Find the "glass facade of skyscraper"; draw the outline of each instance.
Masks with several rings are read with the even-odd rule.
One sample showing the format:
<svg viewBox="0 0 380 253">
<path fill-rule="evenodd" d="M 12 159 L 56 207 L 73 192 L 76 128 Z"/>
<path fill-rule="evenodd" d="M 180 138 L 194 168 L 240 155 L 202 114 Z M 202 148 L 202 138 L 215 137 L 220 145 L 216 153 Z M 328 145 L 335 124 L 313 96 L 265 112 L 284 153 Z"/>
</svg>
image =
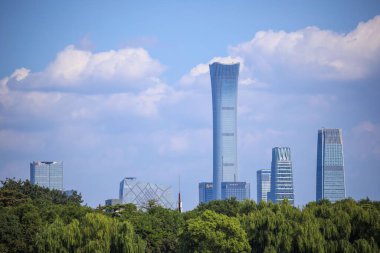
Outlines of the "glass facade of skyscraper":
<svg viewBox="0 0 380 253">
<path fill-rule="evenodd" d="M 235 198 L 240 201 L 244 200 L 245 199 L 250 199 L 250 184 L 245 182 L 222 182 L 221 185 L 222 200 L 233 198 Z"/>
<path fill-rule="evenodd" d="M 119 194 L 119 198 L 123 204 L 130 203 L 135 204 L 139 208 L 147 206 L 150 200 L 154 200 L 158 204 L 164 207 L 169 208 L 174 208 L 175 206 L 172 197 L 171 191 L 171 187 L 163 186 L 155 184 L 138 181 L 135 177 L 125 177 L 120 183 Z"/>
<path fill-rule="evenodd" d="M 317 155 L 317 172 L 316 195 L 316 200 L 327 199 L 334 202 L 345 198 L 345 189 L 344 166 L 343 154 L 342 129 L 323 129 L 325 128 L 318 130 Z"/>
<path fill-rule="evenodd" d="M 273 203 L 278 203 L 286 199 L 294 206 L 294 199 L 293 178 L 292 165 L 290 147 L 276 147 L 272 149 L 271 181 L 271 191 L 269 195 L 270 199 Z"/>
<path fill-rule="evenodd" d="M 35 161 L 30 164 L 30 180 L 32 184 L 35 184 L 52 189 L 63 190 L 63 161 Z"/>
<path fill-rule="evenodd" d="M 213 183 L 211 182 L 203 182 L 199 183 L 199 203 L 206 203 L 212 200 L 213 200 Z"/>
<path fill-rule="evenodd" d="M 262 169 L 264 170 L 258 170 L 257 173 L 257 203 L 261 202 L 259 201 L 263 201 L 267 202 L 268 198 L 268 192 L 270 192 L 271 180 L 271 170 L 267 169 L 269 170 Z"/>
<path fill-rule="evenodd" d="M 213 125 L 213 189 L 214 199 L 221 199 L 221 182 L 234 182 L 238 181 L 237 148 L 237 92 L 239 69 L 239 63 L 233 64 L 223 64 L 215 62 L 209 66 L 210 68 L 210 72 L 212 91 Z"/>
</svg>

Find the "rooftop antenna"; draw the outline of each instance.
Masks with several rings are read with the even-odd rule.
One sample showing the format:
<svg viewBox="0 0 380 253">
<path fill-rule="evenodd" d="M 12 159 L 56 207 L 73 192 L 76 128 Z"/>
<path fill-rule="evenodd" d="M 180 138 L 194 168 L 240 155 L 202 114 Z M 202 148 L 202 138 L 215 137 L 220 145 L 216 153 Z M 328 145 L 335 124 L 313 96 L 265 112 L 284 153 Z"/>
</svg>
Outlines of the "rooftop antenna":
<svg viewBox="0 0 380 253">
<path fill-rule="evenodd" d="M 179 179 L 178 183 L 179 187 L 178 190 L 179 188 L 178 197 L 178 210 L 180 214 L 182 211 L 182 203 L 181 199 L 180 184 L 180 177 L 179 175 Z"/>
</svg>

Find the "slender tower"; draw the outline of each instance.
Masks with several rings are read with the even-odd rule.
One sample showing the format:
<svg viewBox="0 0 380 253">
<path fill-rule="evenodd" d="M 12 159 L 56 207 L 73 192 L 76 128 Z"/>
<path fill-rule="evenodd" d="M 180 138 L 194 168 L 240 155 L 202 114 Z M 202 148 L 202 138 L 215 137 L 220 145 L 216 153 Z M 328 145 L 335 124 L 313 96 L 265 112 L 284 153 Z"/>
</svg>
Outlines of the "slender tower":
<svg viewBox="0 0 380 253">
<path fill-rule="evenodd" d="M 316 200 L 327 199 L 333 202 L 346 198 L 345 191 L 344 166 L 343 152 L 342 131 L 341 129 L 323 129 L 318 130 L 317 155 L 317 167 Z"/>
<path fill-rule="evenodd" d="M 221 199 L 221 182 L 234 182 L 238 181 L 237 148 L 237 90 L 239 70 L 240 63 L 232 64 L 223 64 L 215 62 L 209 65 L 212 90 L 213 125 L 213 198 L 217 200 Z"/>
<path fill-rule="evenodd" d="M 180 176 L 179 178 L 179 185 L 178 200 L 178 204 L 177 202 L 178 206 L 178 210 L 180 214 L 182 211 L 182 204 L 181 195 L 180 180 Z"/>
</svg>

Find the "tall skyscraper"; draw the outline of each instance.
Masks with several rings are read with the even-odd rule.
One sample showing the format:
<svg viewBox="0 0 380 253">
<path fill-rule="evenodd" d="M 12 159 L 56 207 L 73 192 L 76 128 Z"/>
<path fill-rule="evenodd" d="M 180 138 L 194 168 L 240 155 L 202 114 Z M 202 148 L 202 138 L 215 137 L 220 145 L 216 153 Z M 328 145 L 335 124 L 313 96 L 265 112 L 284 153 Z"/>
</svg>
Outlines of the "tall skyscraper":
<svg viewBox="0 0 380 253">
<path fill-rule="evenodd" d="M 241 201 L 245 199 L 250 199 L 250 184 L 245 182 L 222 182 L 221 185 L 222 193 L 221 191 L 222 198 L 223 200 L 232 198 L 236 198 L 237 200 Z"/>
<path fill-rule="evenodd" d="M 293 205 L 294 205 L 293 175 L 292 170 L 291 152 L 289 147 L 276 147 L 272 149 L 271 181 L 271 185 L 270 200 L 274 203 L 278 203 L 286 199 Z"/>
<path fill-rule="evenodd" d="M 199 203 L 206 203 L 212 200 L 213 200 L 213 183 L 211 182 L 203 182 L 199 183 Z"/>
<path fill-rule="evenodd" d="M 346 198 L 345 191 L 344 166 L 343 152 L 342 131 L 341 129 L 323 129 L 318 130 L 317 155 L 317 171 L 316 194 L 316 200 L 327 199 L 333 202 Z"/>
<path fill-rule="evenodd" d="M 263 200 L 263 201 L 267 202 L 268 200 L 268 193 L 270 192 L 271 180 L 271 170 L 262 169 L 257 171 L 257 203 L 258 203 Z"/>
<path fill-rule="evenodd" d="M 143 182 L 139 181 L 134 177 L 125 177 L 120 183 L 119 198 L 123 204 L 130 203 L 135 204 L 139 208 L 146 206 L 150 200 L 154 200 L 158 204 L 167 208 L 175 208 L 172 198 L 171 191 L 171 187 L 158 185 L 156 184 Z"/>
<path fill-rule="evenodd" d="M 218 200 L 222 198 L 221 191 L 221 182 L 234 182 L 238 181 L 237 148 L 237 90 L 239 70 L 239 63 L 233 64 L 223 64 L 215 62 L 216 63 L 209 64 L 212 90 L 213 125 L 213 191 L 214 199 Z"/>
<path fill-rule="evenodd" d="M 33 161 L 30 165 L 30 180 L 32 184 L 35 184 L 52 189 L 60 190 L 63 191 L 63 161 Z"/>
</svg>

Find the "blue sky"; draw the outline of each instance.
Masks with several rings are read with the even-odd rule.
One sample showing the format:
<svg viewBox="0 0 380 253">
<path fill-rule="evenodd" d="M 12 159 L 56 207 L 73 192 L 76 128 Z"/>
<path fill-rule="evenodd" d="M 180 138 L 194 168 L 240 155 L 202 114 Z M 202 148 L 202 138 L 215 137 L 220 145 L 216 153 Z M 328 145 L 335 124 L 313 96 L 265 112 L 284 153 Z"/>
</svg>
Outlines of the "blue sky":
<svg viewBox="0 0 380 253">
<path fill-rule="evenodd" d="M 64 160 L 64 187 L 82 192 L 85 202 L 92 206 L 103 204 L 105 199 L 118 197 L 118 184 L 124 176 L 135 176 L 142 180 L 173 186 L 173 195 L 177 192 L 178 176 L 180 176 L 185 210 L 194 208 L 198 200 L 197 182 L 212 180 L 212 127 L 210 82 L 207 65 L 213 61 L 229 62 L 239 60 L 242 66 L 240 74 L 238 109 L 238 152 L 240 179 L 251 183 L 251 197 L 256 200 L 256 170 L 270 167 L 272 146 L 290 146 L 292 151 L 296 205 L 302 205 L 315 199 L 316 151 L 317 130 L 322 127 L 343 128 L 347 195 L 357 199 L 363 198 L 380 199 L 380 187 L 377 181 L 380 176 L 380 119 L 379 115 L 380 47 L 380 3 L 376 1 L 271 1 L 110 1 L 0 1 L 0 179 L 11 177 L 29 179 L 29 162 L 35 160 Z"/>
</svg>

